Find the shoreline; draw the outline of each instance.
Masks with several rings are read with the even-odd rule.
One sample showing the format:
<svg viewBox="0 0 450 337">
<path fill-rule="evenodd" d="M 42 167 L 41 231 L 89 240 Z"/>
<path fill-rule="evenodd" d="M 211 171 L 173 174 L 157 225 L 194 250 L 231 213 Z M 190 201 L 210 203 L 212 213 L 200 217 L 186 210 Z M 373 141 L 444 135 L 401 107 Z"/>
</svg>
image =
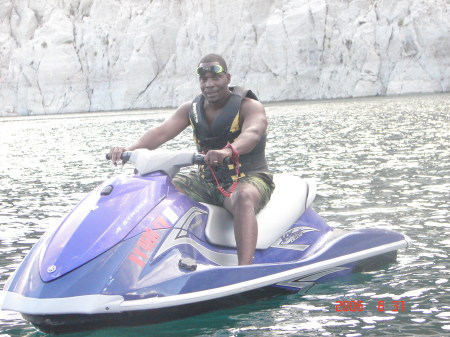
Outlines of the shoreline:
<svg viewBox="0 0 450 337">
<path fill-rule="evenodd" d="M 89 117 L 104 117 L 108 115 L 115 115 L 122 112 L 129 116 L 143 114 L 149 114 L 153 115 L 160 114 L 165 114 L 173 112 L 176 107 L 172 107 L 157 108 L 144 108 L 140 109 L 118 110 L 91 111 L 52 113 L 45 114 L 11 115 L 0 116 L 0 122 L 8 120 L 10 121 L 16 119 L 28 119 L 26 120 L 45 118 L 53 119 L 62 118 L 78 118 L 82 116 Z M 346 97 L 338 98 L 316 99 L 294 100 L 273 101 L 262 101 L 266 108 L 277 105 L 306 104 L 316 104 L 356 101 L 364 101 L 376 99 L 406 98 L 410 97 L 431 96 L 443 96 L 448 95 L 450 100 L 450 92 L 436 92 L 432 93 L 412 93 L 392 95 L 363 96 L 357 97 Z"/>
</svg>

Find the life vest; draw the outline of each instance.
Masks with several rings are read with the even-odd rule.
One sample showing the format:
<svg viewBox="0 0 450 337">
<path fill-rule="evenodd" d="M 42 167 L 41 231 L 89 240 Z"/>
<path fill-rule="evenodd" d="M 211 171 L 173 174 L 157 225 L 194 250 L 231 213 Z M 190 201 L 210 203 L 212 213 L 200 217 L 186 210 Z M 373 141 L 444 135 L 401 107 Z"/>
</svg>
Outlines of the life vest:
<svg viewBox="0 0 450 337">
<path fill-rule="evenodd" d="M 212 123 L 210 128 L 207 122 L 204 110 L 204 95 L 197 96 L 192 102 L 189 113 L 190 122 L 193 128 L 194 134 L 194 138 L 198 151 L 205 153 L 212 149 L 222 149 L 228 143 L 232 143 L 241 134 L 241 126 L 239 122 L 241 103 L 245 97 L 258 100 L 256 96 L 252 91 L 251 91 L 238 86 L 230 88 L 231 94 L 229 99 L 216 118 Z M 260 172 L 268 172 L 268 168 L 265 156 L 266 134 L 264 134 L 259 142 L 251 152 L 240 156 L 239 177 L 236 177 L 236 170 L 234 164 L 221 167 L 213 167 L 214 172 L 220 183 L 229 183 L 235 181 L 246 174 Z M 199 165 L 199 173 L 208 181 L 213 181 L 212 173 L 209 168 L 204 165 Z"/>
</svg>

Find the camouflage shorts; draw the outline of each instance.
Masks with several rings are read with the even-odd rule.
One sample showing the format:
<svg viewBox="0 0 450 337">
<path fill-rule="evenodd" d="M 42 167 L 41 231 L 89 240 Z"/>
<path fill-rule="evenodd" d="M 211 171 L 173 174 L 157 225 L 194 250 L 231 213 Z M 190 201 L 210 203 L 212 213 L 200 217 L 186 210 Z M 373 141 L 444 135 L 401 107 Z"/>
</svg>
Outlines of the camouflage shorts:
<svg viewBox="0 0 450 337">
<path fill-rule="evenodd" d="M 184 193 L 196 201 L 203 202 L 219 206 L 223 205 L 225 197 L 218 189 L 216 184 L 205 180 L 196 171 L 192 171 L 186 174 L 180 173 L 175 176 L 172 181 L 175 186 Z M 254 174 L 250 174 L 240 178 L 238 183 L 249 183 L 256 187 L 260 193 L 261 199 L 258 211 L 264 207 L 270 199 L 270 197 L 275 187 L 272 174 L 268 173 L 256 173 Z M 231 187 L 231 183 L 223 185 L 223 188 L 227 190 Z"/>
</svg>

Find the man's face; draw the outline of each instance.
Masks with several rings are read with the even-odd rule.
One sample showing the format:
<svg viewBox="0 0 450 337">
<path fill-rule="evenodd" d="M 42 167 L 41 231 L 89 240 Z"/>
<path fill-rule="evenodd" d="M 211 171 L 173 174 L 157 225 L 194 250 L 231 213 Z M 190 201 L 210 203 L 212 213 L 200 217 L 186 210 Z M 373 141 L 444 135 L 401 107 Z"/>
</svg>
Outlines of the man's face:
<svg viewBox="0 0 450 337">
<path fill-rule="evenodd" d="M 216 73 L 219 68 L 213 69 L 213 66 L 220 66 L 219 62 L 209 62 L 207 63 L 200 63 L 199 67 L 206 69 L 211 69 L 211 71 L 201 71 L 201 75 L 200 73 L 199 76 L 200 89 L 206 100 L 210 103 L 220 102 L 222 100 L 228 97 L 230 93 L 228 86 L 230 82 L 231 77 L 229 73 L 222 72 Z"/>
</svg>

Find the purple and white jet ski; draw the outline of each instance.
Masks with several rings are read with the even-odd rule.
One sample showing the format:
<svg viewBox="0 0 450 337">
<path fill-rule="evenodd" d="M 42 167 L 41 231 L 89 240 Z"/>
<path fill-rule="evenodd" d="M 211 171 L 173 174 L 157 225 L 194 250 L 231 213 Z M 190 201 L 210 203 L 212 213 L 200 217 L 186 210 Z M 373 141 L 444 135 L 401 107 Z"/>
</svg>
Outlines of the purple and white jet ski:
<svg viewBox="0 0 450 337">
<path fill-rule="evenodd" d="M 223 208 L 196 202 L 176 190 L 170 180 L 181 167 L 201 163 L 202 156 L 189 152 L 134 150 L 123 155 L 136 166 L 136 175 L 131 177 L 118 177 L 109 179 L 84 198 L 62 221 L 60 225 L 49 230 L 32 249 L 5 285 L 0 303 L 1 309 L 19 312 L 27 320 L 44 332 L 56 333 L 87 330 L 104 327 L 159 323 L 186 317 L 216 309 L 238 305 L 279 294 L 307 289 L 317 282 L 322 282 L 353 272 L 372 270 L 396 260 L 397 250 L 408 246 L 408 236 L 384 229 L 361 229 L 350 232 L 330 227 L 311 207 L 316 193 L 315 182 L 286 174 L 274 174 L 276 188 L 269 203 L 258 214 L 259 233 L 253 266 L 238 266 L 232 216 Z"/>
</svg>

